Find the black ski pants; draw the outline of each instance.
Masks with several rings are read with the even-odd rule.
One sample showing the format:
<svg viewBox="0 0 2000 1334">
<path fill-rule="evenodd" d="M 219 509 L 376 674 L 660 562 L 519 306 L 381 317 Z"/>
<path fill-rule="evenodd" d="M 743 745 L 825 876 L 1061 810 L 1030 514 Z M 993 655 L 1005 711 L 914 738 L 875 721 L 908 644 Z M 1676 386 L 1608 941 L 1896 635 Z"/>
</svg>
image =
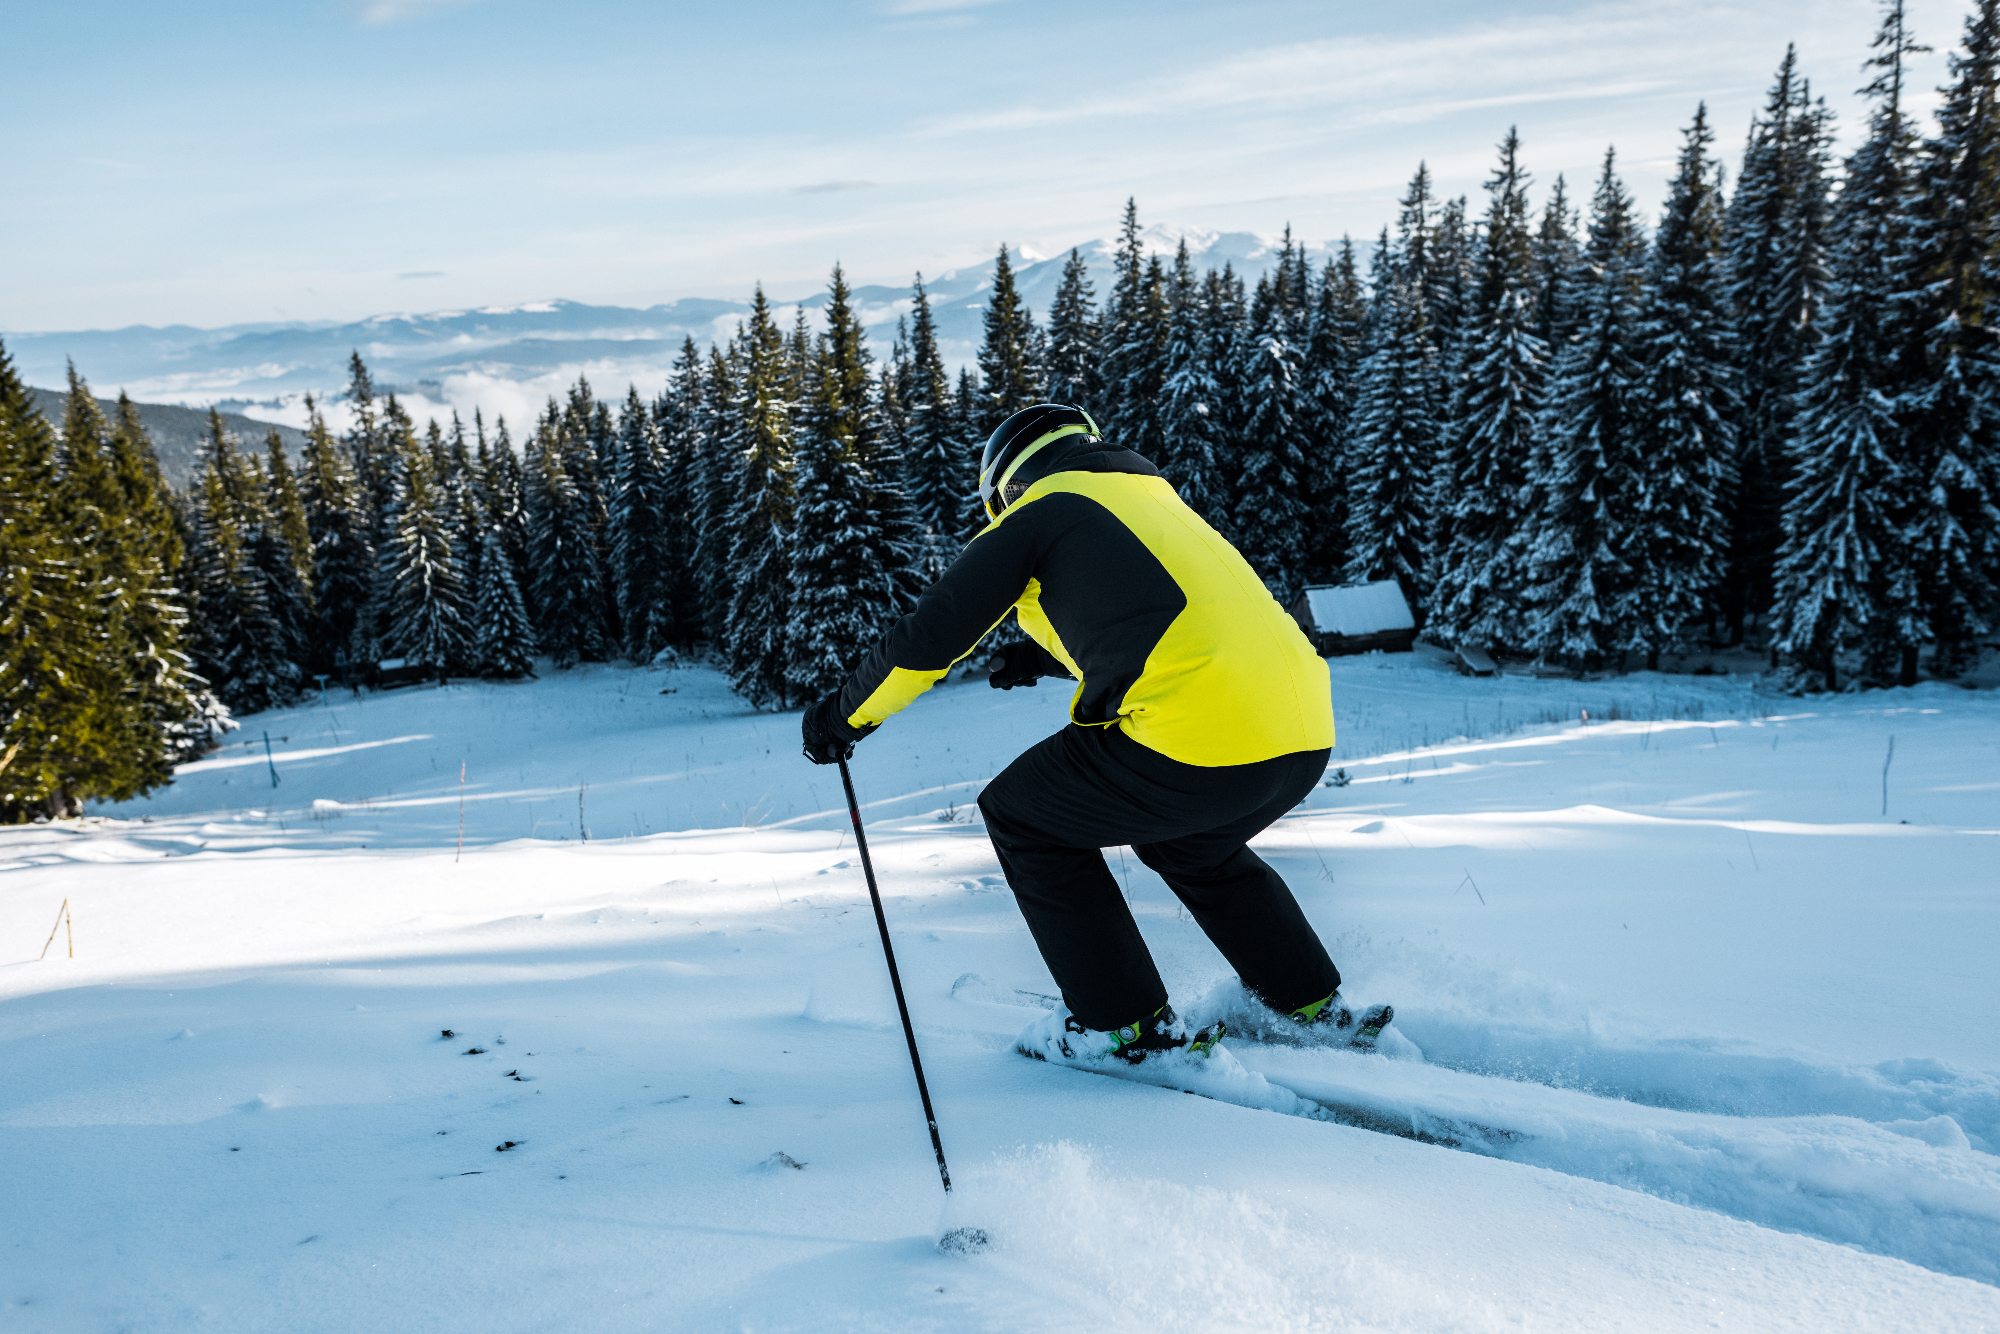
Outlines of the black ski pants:
<svg viewBox="0 0 2000 1334">
<path fill-rule="evenodd" d="M 1245 843 L 1303 800 L 1323 774 L 1330 750 L 1297 753 L 1246 765 L 1211 768 L 1183 764 L 1142 746 L 1117 729 L 1071 725 L 1022 754 L 986 787 L 978 801 L 1001 865 L 1037 945 L 1071 1012 L 1088 1027 L 1110 1031 L 1151 1014 L 1168 1000 L 1166 989 L 1101 849 L 1126 844 L 1166 882 L 1250 990 L 1282 1014 L 1327 996 L 1339 987 L 1339 973 L 1284 880 Z"/>
</svg>

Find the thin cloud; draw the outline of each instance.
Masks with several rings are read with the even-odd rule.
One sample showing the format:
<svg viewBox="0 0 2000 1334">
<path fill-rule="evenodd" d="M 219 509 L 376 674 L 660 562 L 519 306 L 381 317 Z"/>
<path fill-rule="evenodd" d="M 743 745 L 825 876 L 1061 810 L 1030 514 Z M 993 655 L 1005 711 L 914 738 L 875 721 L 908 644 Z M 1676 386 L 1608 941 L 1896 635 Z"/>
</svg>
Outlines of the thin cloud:
<svg viewBox="0 0 2000 1334">
<path fill-rule="evenodd" d="M 1467 109 L 1630 95 L 1698 77 L 1713 60 L 1708 49 L 1678 40 L 1690 24 L 1699 27 L 1701 10 L 1653 2 L 1642 6 L 1620 5 L 1449 29 L 1413 38 L 1339 38 L 1286 44 L 1237 53 L 1173 77 L 1140 81 L 1116 91 L 1060 103 L 1043 97 L 1011 107 L 935 120 L 922 130 L 929 138 L 1018 131 L 1096 120 L 1154 118 L 1220 110 L 1283 112 L 1342 107 L 1355 109 L 1350 123 L 1410 122 Z"/>
<path fill-rule="evenodd" d="M 432 270 L 398 272 L 397 276 L 400 280 L 441 278 L 447 276 L 446 271 Z"/>
<path fill-rule="evenodd" d="M 795 187 L 792 193 L 799 194 L 823 194 L 876 188 L 876 182 L 864 180 L 846 180 L 836 179 L 813 184 Z"/>
<path fill-rule="evenodd" d="M 907 16 L 944 13 L 982 7 L 998 2 L 998 0 L 886 0 L 878 6 L 878 12 L 893 16 Z"/>
<path fill-rule="evenodd" d="M 477 0 L 365 0 L 360 9 L 359 18 L 364 25 L 386 25 L 424 17 L 437 12 L 477 2 Z"/>
</svg>

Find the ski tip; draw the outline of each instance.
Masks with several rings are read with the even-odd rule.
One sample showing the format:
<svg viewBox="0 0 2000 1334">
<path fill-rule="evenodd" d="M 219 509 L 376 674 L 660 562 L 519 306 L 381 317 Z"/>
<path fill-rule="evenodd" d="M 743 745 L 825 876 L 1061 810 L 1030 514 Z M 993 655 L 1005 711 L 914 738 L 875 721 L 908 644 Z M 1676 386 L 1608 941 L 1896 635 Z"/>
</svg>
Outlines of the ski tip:
<svg viewBox="0 0 2000 1334">
<path fill-rule="evenodd" d="M 991 1237 L 982 1229 L 971 1227 L 961 1227 L 949 1230 L 937 1241 L 937 1248 L 942 1253 L 956 1255 L 968 1255 L 983 1252 L 991 1246 Z"/>
</svg>

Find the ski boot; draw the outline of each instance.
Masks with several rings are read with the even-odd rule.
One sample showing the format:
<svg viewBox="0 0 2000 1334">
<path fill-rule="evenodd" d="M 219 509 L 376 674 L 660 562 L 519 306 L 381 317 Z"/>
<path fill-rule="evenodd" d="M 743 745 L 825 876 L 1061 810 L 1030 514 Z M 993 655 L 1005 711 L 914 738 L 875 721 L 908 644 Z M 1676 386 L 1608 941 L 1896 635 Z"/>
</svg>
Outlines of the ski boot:
<svg viewBox="0 0 2000 1334">
<path fill-rule="evenodd" d="M 1205 1059 L 1226 1031 L 1220 1021 L 1190 1035 L 1170 1005 L 1162 1005 L 1157 1011 L 1133 1024 L 1111 1031 L 1088 1029 L 1064 1005 L 1028 1026 L 1015 1041 L 1016 1051 L 1036 1059 L 1063 1064 L 1097 1066 L 1115 1059 L 1135 1066 L 1160 1053 L 1181 1053 Z"/>
<path fill-rule="evenodd" d="M 1356 1016 L 1337 991 L 1328 997 L 1294 1011 L 1290 1017 L 1316 1039 L 1329 1045 L 1343 1045 L 1356 1050 L 1373 1050 L 1383 1029 L 1393 1021 L 1394 1008 L 1386 1004 L 1371 1006 Z"/>
</svg>

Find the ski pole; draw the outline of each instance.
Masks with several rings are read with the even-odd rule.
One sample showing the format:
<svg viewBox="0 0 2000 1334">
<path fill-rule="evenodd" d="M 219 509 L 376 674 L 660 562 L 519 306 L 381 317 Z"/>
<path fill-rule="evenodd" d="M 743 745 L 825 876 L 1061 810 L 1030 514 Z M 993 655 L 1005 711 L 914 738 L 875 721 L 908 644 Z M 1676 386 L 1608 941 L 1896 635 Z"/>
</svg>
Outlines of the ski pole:
<svg viewBox="0 0 2000 1334">
<path fill-rule="evenodd" d="M 839 763 L 839 770 L 890 977 L 944 1191 L 948 1198 L 952 1193 L 952 1185 L 936 1118 L 922 1068 L 916 1039 L 894 955 L 884 909 L 866 842 L 858 801 L 847 762 L 843 759 Z M 939 1244 L 944 1250 L 963 1251 L 983 1248 L 988 1240 L 984 1232 L 974 1228 L 957 1228 L 946 1234 Z"/>
</svg>

